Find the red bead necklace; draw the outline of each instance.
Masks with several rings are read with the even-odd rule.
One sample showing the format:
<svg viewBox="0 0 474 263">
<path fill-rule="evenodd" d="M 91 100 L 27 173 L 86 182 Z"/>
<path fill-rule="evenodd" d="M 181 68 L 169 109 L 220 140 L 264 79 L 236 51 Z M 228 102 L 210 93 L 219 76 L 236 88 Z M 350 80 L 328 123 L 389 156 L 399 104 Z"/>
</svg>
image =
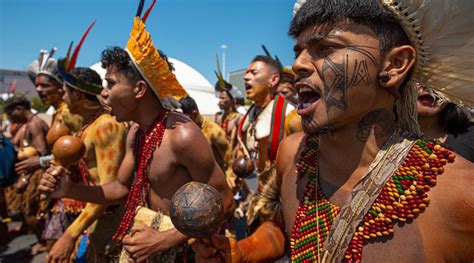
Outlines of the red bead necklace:
<svg viewBox="0 0 474 263">
<path fill-rule="evenodd" d="M 392 235 L 394 231 L 394 225 L 399 222 L 404 223 L 408 220 L 412 220 L 426 208 L 430 200 L 427 193 L 436 183 L 437 175 L 441 174 L 444 170 L 443 166 L 448 162 L 454 162 L 455 154 L 447 150 L 439 144 L 429 141 L 417 141 L 400 167 L 388 181 L 357 228 L 345 253 L 344 258 L 346 262 L 361 262 L 363 246 L 379 237 Z M 317 157 L 318 145 L 318 139 L 315 135 L 305 139 L 300 161 L 296 164 L 296 172 L 298 176 L 308 175 L 308 182 L 305 190 L 304 199 L 300 203 L 296 216 L 295 223 L 292 230 L 290 243 L 291 249 L 291 258 L 293 262 L 311 262 L 318 261 L 326 238 L 333 223 L 341 209 L 328 201 L 322 192 L 318 185 Z"/>
<path fill-rule="evenodd" d="M 149 183 L 147 170 L 152 156 L 156 148 L 161 144 L 166 127 L 166 122 L 169 110 L 162 110 L 149 128 L 147 132 L 142 133 L 138 130 L 135 143 L 136 149 L 135 153 L 138 155 L 136 177 L 133 182 L 127 198 L 126 207 L 126 211 L 121 221 L 117 231 L 113 237 L 113 240 L 120 241 L 128 232 L 136 213 L 136 208 L 139 206 L 145 206 L 147 203 L 147 195 L 149 188 Z"/>
</svg>

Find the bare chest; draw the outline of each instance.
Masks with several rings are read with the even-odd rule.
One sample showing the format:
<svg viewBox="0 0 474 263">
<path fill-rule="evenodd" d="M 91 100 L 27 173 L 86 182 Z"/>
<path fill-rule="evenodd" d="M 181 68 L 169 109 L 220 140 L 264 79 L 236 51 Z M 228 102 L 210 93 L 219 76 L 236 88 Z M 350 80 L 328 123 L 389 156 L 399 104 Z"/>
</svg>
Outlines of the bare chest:
<svg viewBox="0 0 474 263">
<path fill-rule="evenodd" d="M 191 181 L 190 173 L 181 165 L 179 163 L 177 159 L 171 152 L 171 148 L 164 142 L 160 147 L 155 150 L 153 155 L 149 162 L 149 164 L 146 169 L 148 178 L 150 185 L 150 189 L 148 198 L 149 202 L 149 206 L 153 209 L 161 209 L 167 214 L 168 209 L 172 195 L 184 184 Z"/>
<path fill-rule="evenodd" d="M 436 216 L 436 203 L 433 207 L 429 207 L 417 218 L 410 222 L 395 225 L 395 233 L 387 238 L 378 238 L 371 242 L 365 244 L 363 248 L 362 260 L 365 262 L 443 262 L 449 254 L 449 245 L 445 244 L 452 238 L 444 228 L 439 216 Z M 307 182 L 305 178 L 297 178 L 293 171 L 296 169 L 291 169 L 288 175 L 282 177 L 281 196 L 286 235 L 289 241 L 300 201 L 304 199 L 304 191 Z M 455 244 L 455 239 L 450 241 Z"/>
</svg>

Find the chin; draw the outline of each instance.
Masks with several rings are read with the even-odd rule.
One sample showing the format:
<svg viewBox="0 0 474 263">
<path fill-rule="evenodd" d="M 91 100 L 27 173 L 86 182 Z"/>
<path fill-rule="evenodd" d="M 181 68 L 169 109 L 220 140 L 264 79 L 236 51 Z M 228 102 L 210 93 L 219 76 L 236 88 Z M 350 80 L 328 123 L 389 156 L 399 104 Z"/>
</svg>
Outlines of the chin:
<svg viewBox="0 0 474 263">
<path fill-rule="evenodd" d="M 304 133 L 312 135 L 317 135 L 319 136 L 324 135 L 332 131 L 333 129 L 331 124 L 326 122 L 319 121 L 319 120 L 308 117 L 304 118 L 302 118 L 301 122 Z"/>
</svg>

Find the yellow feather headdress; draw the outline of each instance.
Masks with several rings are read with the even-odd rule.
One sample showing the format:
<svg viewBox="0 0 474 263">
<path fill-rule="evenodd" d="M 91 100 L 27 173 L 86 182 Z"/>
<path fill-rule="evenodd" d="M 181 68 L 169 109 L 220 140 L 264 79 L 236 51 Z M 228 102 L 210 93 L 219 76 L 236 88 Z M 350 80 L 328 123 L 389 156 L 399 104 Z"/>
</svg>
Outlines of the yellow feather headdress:
<svg viewBox="0 0 474 263">
<path fill-rule="evenodd" d="M 137 69 L 156 95 L 161 101 L 171 98 L 178 100 L 188 95 L 186 91 L 177 80 L 176 77 L 169 68 L 167 62 L 160 55 L 151 38 L 151 36 L 147 31 L 144 23 L 155 1 L 154 1 L 143 17 L 143 19 L 141 19 L 139 14 L 135 17 L 131 33 L 125 49 L 126 50 Z"/>
</svg>

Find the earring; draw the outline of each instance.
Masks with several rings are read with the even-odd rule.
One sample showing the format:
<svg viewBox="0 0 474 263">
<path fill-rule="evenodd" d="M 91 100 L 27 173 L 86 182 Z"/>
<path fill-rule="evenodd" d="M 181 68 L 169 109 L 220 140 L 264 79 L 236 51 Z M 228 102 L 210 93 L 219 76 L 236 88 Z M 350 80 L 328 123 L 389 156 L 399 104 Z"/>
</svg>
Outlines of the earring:
<svg viewBox="0 0 474 263">
<path fill-rule="evenodd" d="M 379 82 L 383 82 L 384 83 L 388 82 L 391 78 L 388 72 L 386 71 L 382 71 L 378 74 Z"/>
<path fill-rule="evenodd" d="M 386 71 L 381 71 L 378 75 L 378 77 L 380 84 L 386 88 L 389 93 L 396 99 L 400 99 L 401 95 L 398 90 L 394 87 L 385 87 L 386 83 L 391 79 L 391 78 L 388 72 Z"/>
</svg>

